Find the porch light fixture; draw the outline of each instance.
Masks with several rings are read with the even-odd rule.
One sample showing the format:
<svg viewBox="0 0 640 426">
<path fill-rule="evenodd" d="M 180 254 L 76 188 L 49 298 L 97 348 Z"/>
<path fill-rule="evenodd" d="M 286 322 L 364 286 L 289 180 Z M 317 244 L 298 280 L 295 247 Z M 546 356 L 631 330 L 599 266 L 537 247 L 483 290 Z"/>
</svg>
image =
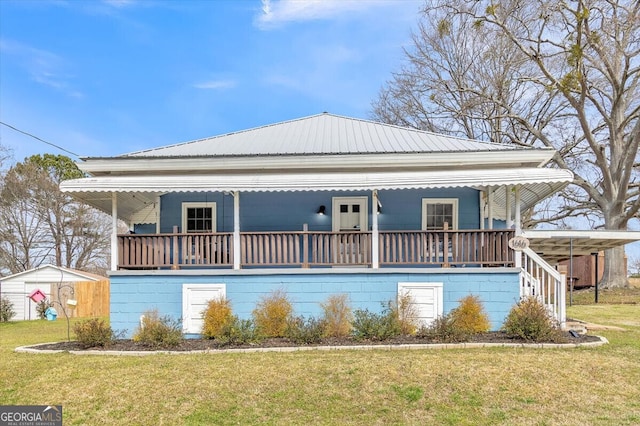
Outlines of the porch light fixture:
<svg viewBox="0 0 640 426">
<path fill-rule="evenodd" d="M 320 205 L 318 210 L 317 213 L 319 215 L 325 215 L 326 211 L 326 209 L 325 205 Z"/>
<path fill-rule="evenodd" d="M 377 201 L 377 214 L 381 214 L 382 210 L 382 204 L 378 199 Z"/>
</svg>

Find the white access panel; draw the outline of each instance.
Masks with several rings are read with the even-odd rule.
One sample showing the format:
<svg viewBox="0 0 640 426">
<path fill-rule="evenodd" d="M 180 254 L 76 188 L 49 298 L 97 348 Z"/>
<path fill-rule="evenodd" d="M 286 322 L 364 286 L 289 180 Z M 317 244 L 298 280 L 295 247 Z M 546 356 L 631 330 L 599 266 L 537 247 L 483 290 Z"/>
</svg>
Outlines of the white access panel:
<svg viewBox="0 0 640 426">
<path fill-rule="evenodd" d="M 214 284 L 183 284 L 183 332 L 190 334 L 201 334 L 203 325 L 203 312 L 206 308 L 209 300 L 217 299 L 226 297 L 226 284 L 222 283 L 216 283 Z"/>
<path fill-rule="evenodd" d="M 409 294 L 417 308 L 419 322 L 423 325 L 428 326 L 437 318 L 443 314 L 443 283 L 439 282 L 398 282 L 398 295 Z"/>
</svg>

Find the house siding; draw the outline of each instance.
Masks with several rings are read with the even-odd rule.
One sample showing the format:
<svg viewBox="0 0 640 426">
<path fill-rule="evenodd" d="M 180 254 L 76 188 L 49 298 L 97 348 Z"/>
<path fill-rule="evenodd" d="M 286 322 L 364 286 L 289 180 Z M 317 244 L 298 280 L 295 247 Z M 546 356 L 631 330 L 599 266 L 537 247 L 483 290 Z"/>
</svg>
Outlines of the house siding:
<svg viewBox="0 0 640 426">
<path fill-rule="evenodd" d="M 342 191 L 338 192 L 319 191 L 315 192 L 248 192 L 240 194 L 240 222 L 242 232 L 300 231 L 306 223 L 311 231 L 332 231 L 331 207 L 333 197 L 358 196 L 367 196 L 369 201 L 368 209 L 369 218 L 374 210 L 370 191 Z M 382 214 L 378 215 L 379 230 L 421 230 L 422 198 L 457 198 L 459 202 L 458 229 L 479 229 L 479 198 L 477 190 L 468 188 L 450 188 L 448 189 L 414 190 L 389 190 L 379 191 L 379 199 L 382 204 Z M 173 226 L 181 226 L 181 202 L 215 202 L 217 209 L 217 221 L 216 226 L 218 232 L 233 232 L 233 198 L 230 194 L 214 193 L 173 193 L 162 196 L 160 215 L 160 233 L 173 233 Z M 136 226 L 136 233 L 155 233 L 155 227 Z M 326 205 L 327 214 L 323 216 L 316 214 L 320 205 Z"/>
<path fill-rule="evenodd" d="M 184 284 L 225 284 L 227 298 L 231 301 L 233 312 L 241 318 L 249 318 L 261 298 L 276 290 L 283 290 L 292 300 L 295 315 L 319 317 L 322 313 L 320 303 L 325 301 L 329 295 L 345 293 L 349 295 L 352 309 L 366 309 L 380 313 L 383 303 L 396 299 L 398 282 L 443 282 L 444 314 L 456 307 L 460 299 L 470 294 L 479 296 L 490 318 L 492 329 L 499 329 L 509 311 L 519 298 L 519 272 L 512 268 L 493 268 L 487 272 L 481 269 L 469 268 L 466 272 L 460 269 L 451 271 L 398 271 L 359 272 L 346 270 L 281 272 L 270 270 L 254 270 L 235 273 L 219 273 L 198 271 L 136 272 L 114 272 L 111 277 L 111 325 L 114 330 L 125 331 L 126 336 L 131 336 L 139 323 L 140 314 L 152 309 L 157 309 L 161 315 L 169 315 L 174 318 L 182 318 L 182 289 Z"/>
</svg>

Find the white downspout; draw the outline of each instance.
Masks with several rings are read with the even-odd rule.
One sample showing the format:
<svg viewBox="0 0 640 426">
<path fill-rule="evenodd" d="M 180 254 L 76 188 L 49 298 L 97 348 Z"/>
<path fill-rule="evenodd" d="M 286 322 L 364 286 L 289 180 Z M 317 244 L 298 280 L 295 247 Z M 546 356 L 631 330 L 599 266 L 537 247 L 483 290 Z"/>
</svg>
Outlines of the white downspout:
<svg viewBox="0 0 640 426">
<path fill-rule="evenodd" d="M 118 231 L 117 192 L 112 192 L 112 222 L 111 245 L 111 270 L 116 271 L 118 267 L 119 252 L 118 251 L 118 236 L 117 238 Z"/>
<path fill-rule="evenodd" d="M 371 243 L 372 251 L 372 269 L 379 269 L 379 242 L 378 215 L 378 209 L 379 203 L 377 190 L 373 190 L 372 193 L 372 245 Z"/>
<path fill-rule="evenodd" d="M 234 218 L 233 241 L 233 270 L 240 270 L 240 206 L 240 195 L 239 191 L 233 192 L 234 208 Z"/>
</svg>

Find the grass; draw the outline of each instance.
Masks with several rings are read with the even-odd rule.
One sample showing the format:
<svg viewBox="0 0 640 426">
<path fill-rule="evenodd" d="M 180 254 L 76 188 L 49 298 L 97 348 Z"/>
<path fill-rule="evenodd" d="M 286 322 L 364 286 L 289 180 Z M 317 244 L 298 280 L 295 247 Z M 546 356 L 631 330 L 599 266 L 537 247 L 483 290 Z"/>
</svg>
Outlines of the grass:
<svg viewBox="0 0 640 426">
<path fill-rule="evenodd" d="M 0 323 L 0 404 L 59 404 L 63 406 L 64 425 L 107 424 L 320 424 L 562 425 L 640 425 L 640 304 L 621 305 L 574 305 L 568 309 L 568 316 L 592 322 L 623 327 L 625 331 L 601 331 L 612 343 L 598 348 L 562 349 L 495 349 L 388 351 L 384 350 L 237 354 L 158 355 L 138 357 L 19 354 L 13 351 L 15 346 L 66 339 L 66 321 Z M 626 300 L 640 302 L 640 297 L 632 295 Z"/>
</svg>

